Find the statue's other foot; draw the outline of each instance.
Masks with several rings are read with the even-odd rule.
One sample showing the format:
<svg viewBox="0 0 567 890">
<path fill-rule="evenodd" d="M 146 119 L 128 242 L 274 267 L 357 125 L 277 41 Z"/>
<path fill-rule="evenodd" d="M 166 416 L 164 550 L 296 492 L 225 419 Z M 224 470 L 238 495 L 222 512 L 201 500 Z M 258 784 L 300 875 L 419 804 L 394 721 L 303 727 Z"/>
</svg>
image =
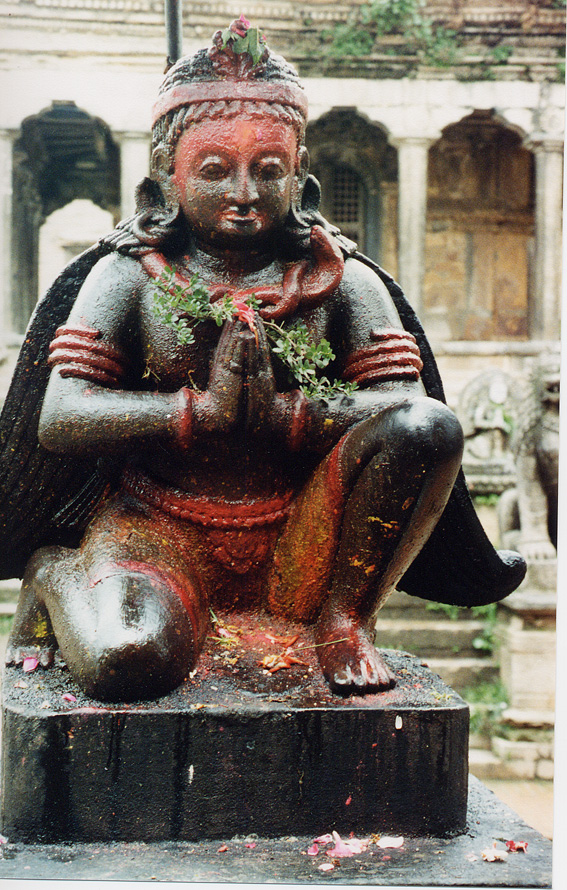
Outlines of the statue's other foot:
<svg viewBox="0 0 567 890">
<path fill-rule="evenodd" d="M 23 665 L 26 659 L 36 659 L 40 666 L 47 668 L 53 664 L 58 645 L 46 607 L 36 594 L 35 581 L 43 562 L 37 552 L 30 561 L 22 585 L 21 591 L 8 642 L 5 657 L 5 665 Z"/>
<path fill-rule="evenodd" d="M 35 659 L 40 666 L 47 669 L 53 665 L 57 646 L 11 646 L 9 645 L 6 650 L 5 657 L 5 663 L 8 667 L 12 665 L 17 666 L 24 665 L 24 662 L 29 659 Z"/>
<path fill-rule="evenodd" d="M 350 619 L 343 618 L 319 623 L 316 634 L 319 661 L 323 672 L 332 690 L 343 695 L 367 693 L 386 690 L 396 685 L 396 678 L 384 662 L 369 639 L 366 631 Z"/>
</svg>

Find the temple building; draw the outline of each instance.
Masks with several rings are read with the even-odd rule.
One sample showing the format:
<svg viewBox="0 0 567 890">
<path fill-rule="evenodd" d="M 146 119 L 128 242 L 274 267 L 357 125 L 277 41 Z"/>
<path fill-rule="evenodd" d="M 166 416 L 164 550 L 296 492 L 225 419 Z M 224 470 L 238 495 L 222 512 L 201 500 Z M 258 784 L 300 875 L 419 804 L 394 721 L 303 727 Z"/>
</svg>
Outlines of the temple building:
<svg viewBox="0 0 567 890">
<path fill-rule="evenodd" d="M 514 374 L 526 356 L 538 354 L 546 343 L 559 338 L 564 101 L 565 5 L 561 0 L 421 0 L 336 3 L 296 0 L 247 0 L 245 15 L 262 29 L 270 45 L 297 65 L 311 104 L 307 140 L 313 170 L 323 185 L 323 212 L 365 251 L 397 277 L 423 322 L 437 353 L 451 405 L 471 378 L 490 366 Z M 134 210 L 134 186 L 149 170 L 150 109 L 163 73 L 166 48 L 161 0 L 0 0 L 1 36 L 0 105 L 1 340 L 0 395 L 4 393 L 25 328 L 39 294 L 65 262 Z M 185 3 L 183 33 L 186 53 L 207 44 L 213 32 L 243 12 L 240 0 Z"/>
</svg>

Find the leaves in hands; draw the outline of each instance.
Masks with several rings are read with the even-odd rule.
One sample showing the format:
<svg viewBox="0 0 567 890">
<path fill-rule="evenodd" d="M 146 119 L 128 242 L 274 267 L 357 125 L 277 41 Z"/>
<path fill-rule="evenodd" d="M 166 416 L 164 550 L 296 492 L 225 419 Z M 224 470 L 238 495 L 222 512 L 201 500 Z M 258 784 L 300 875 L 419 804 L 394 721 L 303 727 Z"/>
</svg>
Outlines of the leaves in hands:
<svg viewBox="0 0 567 890">
<path fill-rule="evenodd" d="M 244 301 L 227 296 L 211 304 L 208 291 L 197 273 L 193 274 L 185 287 L 177 283 L 174 269 L 166 267 L 165 272 L 156 282 L 158 289 L 154 294 L 154 313 L 160 321 L 175 331 L 180 344 L 186 346 L 192 344 L 195 339 L 193 328 L 194 322 L 212 320 L 219 326 L 236 316 L 254 332 L 255 328 L 252 313 L 259 311 L 260 303 L 252 294 Z M 271 351 L 287 368 L 290 382 L 295 383 L 307 398 L 323 400 L 339 395 L 351 395 L 357 388 L 356 384 L 339 380 L 330 381 L 326 376 L 319 376 L 318 372 L 328 366 L 335 358 L 330 344 L 324 337 L 318 344 L 312 340 L 306 324 L 298 319 L 287 328 L 270 320 L 264 320 L 264 326 Z"/>
</svg>

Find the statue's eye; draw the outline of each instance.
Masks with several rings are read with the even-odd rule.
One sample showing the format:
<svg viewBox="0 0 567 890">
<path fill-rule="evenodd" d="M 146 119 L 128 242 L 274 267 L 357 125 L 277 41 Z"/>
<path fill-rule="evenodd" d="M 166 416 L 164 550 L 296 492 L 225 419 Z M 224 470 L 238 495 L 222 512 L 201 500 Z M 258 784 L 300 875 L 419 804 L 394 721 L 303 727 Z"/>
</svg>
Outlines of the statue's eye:
<svg viewBox="0 0 567 890">
<path fill-rule="evenodd" d="M 285 174 L 285 170 L 283 166 L 276 162 L 267 162 L 259 166 L 259 174 L 262 180 L 267 181 L 273 181 L 282 178 Z"/>
<path fill-rule="evenodd" d="M 222 164 L 218 162 L 207 162 L 200 169 L 201 176 L 207 180 L 214 181 L 224 178 L 227 174 L 227 168 Z"/>
</svg>

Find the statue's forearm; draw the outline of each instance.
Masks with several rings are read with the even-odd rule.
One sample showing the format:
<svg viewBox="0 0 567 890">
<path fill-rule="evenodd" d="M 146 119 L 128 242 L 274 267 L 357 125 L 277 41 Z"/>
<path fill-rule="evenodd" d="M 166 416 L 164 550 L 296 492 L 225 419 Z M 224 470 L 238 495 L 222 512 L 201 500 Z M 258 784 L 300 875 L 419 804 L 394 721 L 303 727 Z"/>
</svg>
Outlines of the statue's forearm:
<svg viewBox="0 0 567 890">
<path fill-rule="evenodd" d="M 40 418 L 38 434 L 42 445 L 52 451 L 80 456 L 121 453 L 131 450 L 135 445 L 159 440 L 165 442 L 183 444 L 185 433 L 188 399 L 183 390 L 177 393 L 158 393 L 112 390 L 77 379 L 62 379 L 54 375 L 48 387 Z"/>
<path fill-rule="evenodd" d="M 292 450 L 305 449 L 325 453 L 336 444 L 348 429 L 366 419 L 377 414 L 389 405 L 400 402 L 407 398 L 425 394 L 421 384 L 412 383 L 408 386 L 355 391 L 351 396 L 340 395 L 325 401 L 305 398 L 299 391 L 286 395 L 280 404 L 279 411 L 274 413 L 274 422 Z"/>
</svg>

